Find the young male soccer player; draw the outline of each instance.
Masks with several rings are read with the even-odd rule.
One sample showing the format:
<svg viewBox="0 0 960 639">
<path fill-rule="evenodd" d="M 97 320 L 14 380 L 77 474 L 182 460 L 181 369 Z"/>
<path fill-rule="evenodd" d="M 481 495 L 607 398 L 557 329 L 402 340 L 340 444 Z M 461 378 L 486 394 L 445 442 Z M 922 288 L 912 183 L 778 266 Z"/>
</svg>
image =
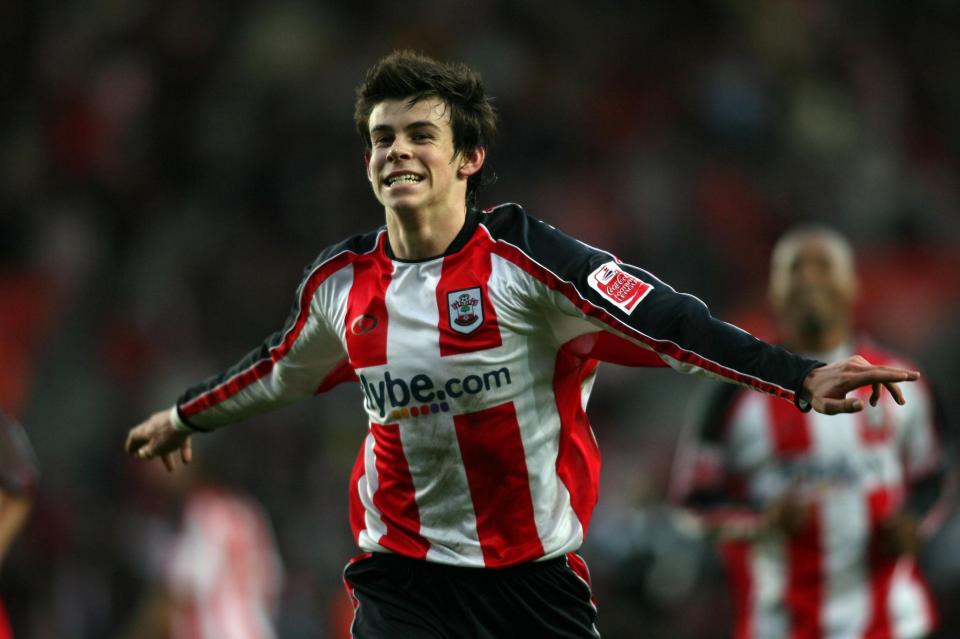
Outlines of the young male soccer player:
<svg viewBox="0 0 960 639">
<path fill-rule="evenodd" d="M 903 389 L 909 405 L 897 410 L 887 398 L 860 413 L 830 417 L 799 413 L 756 393 L 742 393 L 737 386 L 718 385 L 695 434 L 681 445 L 676 472 L 676 497 L 693 510 L 705 527 L 719 536 L 734 602 L 736 638 L 792 637 L 916 639 L 930 635 L 934 625 L 933 605 L 913 558 L 922 539 L 930 535 L 945 513 L 947 476 L 936 411 L 929 388 L 922 381 Z M 842 236 L 826 228 L 800 228 L 786 234 L 774 249 L 770 275 L 769 296 L 785 346 L 830 362 L 858 351 L 876 362 L 893 363 L 903 361 L 853 332 L 853 308 L 858 290 L 852 249 Z"/>
<path fill-rule="evenodd" d="M 666 366 L 736 382 L 822 412 L 860 411 L 862 399 L 844 397 L 853 388 L 873 384 L 873 402 L 883 385 L 902 402 L 897 382 L 917 379 L 917 373 L 869 364 L 858 357 L 827 367 L 761 342 L 733 326 L 712 318 L 700 300 L 677 292 L 649 273 L 567 236 L 510 203 L 481 212 L 473 207 L 496 120 L 479 77 L 467 67 L 400 51 L 373 66 L 358 92 L 355 121 L 365 144 L 367 176 L 387 218 L 384 228 L 352 237 L 323 251 L 304 276 L 289 323 L 233 368 L 188 390 L 171 409 L 157 413 L 129 432 L 126 448 L 141 458 L 160 457 L 171 470 L 175 451 L 188 462 L 191 436 L 312 395 L 355 375 L 370 422 L 350 483 L 351 526 L 362 552 L 345 570 L 345 581 L 357 608 L 353 631 L 356 637 L 589 637 L 598 635 L 586 566 L 575 552 L 582 543 L 597 496 L 600 457 L 585 411 L 598 360 L 643 366 Z"/>
</svg>

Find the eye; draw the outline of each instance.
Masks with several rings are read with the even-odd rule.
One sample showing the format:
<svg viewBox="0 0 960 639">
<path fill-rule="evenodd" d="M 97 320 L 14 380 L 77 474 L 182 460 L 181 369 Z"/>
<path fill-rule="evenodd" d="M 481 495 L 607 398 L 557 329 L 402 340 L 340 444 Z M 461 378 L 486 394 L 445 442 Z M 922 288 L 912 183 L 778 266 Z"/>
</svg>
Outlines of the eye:
<svg viewBox="0 0 960 639">
<path fill-rule="evenodd" d="M 427 133 L 421 132 L 417 132 L 419 133 L 414 133 L 411 137 L 412 140 L 416 142 L 421 142 L 431 140 L 433 139 L 431 135 Z"/>
<path fill-rule="evenodd" d="M 382 136 L 373 138 L 373 143 L 375 147 L 382 148 L 388 146 L 392 143 L 392 138 L 388 136 Z"/>
</svg>

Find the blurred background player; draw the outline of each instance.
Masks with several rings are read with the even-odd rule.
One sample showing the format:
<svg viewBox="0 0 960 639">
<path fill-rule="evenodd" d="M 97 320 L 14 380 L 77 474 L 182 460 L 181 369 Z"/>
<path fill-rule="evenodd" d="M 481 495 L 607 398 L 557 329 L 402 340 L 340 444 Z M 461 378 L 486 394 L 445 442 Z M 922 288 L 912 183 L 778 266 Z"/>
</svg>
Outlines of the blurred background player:
<svg viewBox="0 0 960 639">
<path fill-rule="evenodd" d="M 895 411 L 887 399 L 857 415 L 822 416 L 783 409 L 778 403 L 733 387 L 717 387 L 694 437 L 682 440 L 675 477 L 676 494 L 720 540 L 734 602 L 735 637 L 915 638 L 928 636 L 935 626 L 935 609 L 914 559 L 921 542 L 931 534 L 945 514 L 945 463 L 936 408 L 929 385 L 923 381 L 904 389 L 908 402 Z M 826 227 L 805 227 L 786 233 L 772 253 L 769 296 L 783 343 L 790 350 L 829 362 L 858 353 L 872 362 L 912 366 L 852 331 L 858 285 L 851 246 L 842 236 Z"/>
<path fill-rule="evenodd" d="M 142 556 L 148 557 L 148 581 L 152 583 L 127 623 L 123 636 L 132 639 L 271 639 L 277 636 L 275 620 L 284 578 L 284 571 L 270 522 L 263 508 L 251 497 L 226 487 L 220 463 L 208 461 L 195 463 L 173 478 L 154 467 L 142 469 L 146 492 L 157 493 L 162 504 L 161 516 L 146 517 L 148 524 L 140 537 L 148 542 Z M 176 522 L 172 527 L 162 513 L 173 511 Z"/>
<path fill-rule="evenodd" d="M 32 506 L 37 473 L 34 454 L 24 431 L 18 422 L 0 411 L 0 564 L 5 559 L 15 538 L 24 525 Z M 0 639 L 10 639 L 13 635 L 2 600 L 0 600 Z"/>
</svg>

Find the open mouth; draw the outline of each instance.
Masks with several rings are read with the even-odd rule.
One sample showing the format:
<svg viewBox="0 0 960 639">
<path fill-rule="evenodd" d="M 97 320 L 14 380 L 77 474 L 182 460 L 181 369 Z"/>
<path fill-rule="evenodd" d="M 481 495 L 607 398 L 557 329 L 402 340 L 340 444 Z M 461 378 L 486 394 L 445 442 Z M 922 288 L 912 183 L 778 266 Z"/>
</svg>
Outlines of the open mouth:
<svg viewBox="0 0 960 639">
<path fill-rule="evenodd" d="M 384 181 L 387 187 L 392 187 L 396 185 L 409 184 L 415 184 L 421 182 L 424 178 L 413 173 L 401 173 L 388 176 Z"/>
</svg>

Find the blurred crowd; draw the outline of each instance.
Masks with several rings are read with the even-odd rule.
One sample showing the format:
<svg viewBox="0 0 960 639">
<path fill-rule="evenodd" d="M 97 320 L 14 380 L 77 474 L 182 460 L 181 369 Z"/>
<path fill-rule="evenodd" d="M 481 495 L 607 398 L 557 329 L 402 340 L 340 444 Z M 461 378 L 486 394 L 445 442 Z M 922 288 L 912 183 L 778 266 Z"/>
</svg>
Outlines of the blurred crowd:
<svg viewBox="0 0 960 639">
<path fill-rule="evenodd" d="M 804 0 L 589 4 L 563 0 L 366 3 L 69 0 L 56 3 L 3 3 L 0 14 L 0 407 L 21 419 L 36 449 L 41 475 L 32 519 L 0 572 L 0 589 L 19 637 L 107 638 L 124 632 L 156 575 L 150 549 L 177 528 L 181 502 L 121 451 L 125 431 L 148 413 L 169 406 L 187 384 L 228 367 L 282 324 L 303 268 L 327 245 L 382 224 L 382 211 L 370 194 L 352 116 L 354 89 L 368 66 L 395 47 L 463 60 L 482 72 L 502 119 L 499 139 L 488 157 L 499 179 L 479 196 L 483 206 L 514 200 L 557 227 L 633 262 L 706 301 L 715 314 L 774 340 L 764 298 L 769 250 L 780 233 L 798 222 L 826 222 L 852 238 L 866 295 L 858 315 L 861 329 L 918 361 L 945 399 L 949 426 L 960 423 L 952 382 L 960 377 L 960 88 L 956 80 L 960 7 L 945 0 L 924 3 Z M 605 457 L 601 498 L 583 555 L 592 566 L 604 637 L 726 637 L 725 595 L 709 545 L 688 535 L 664 501 L 675 441 L 707 383 L 666 372 L 603 368 L 589 411 Z M 277 620 L 280 637 L 343 637 L 351 612 L 339 575 L 355 548 L 347 522 L 347 480 L 365 428 L 358 388 L 342 387 L 327 395 L 200 439 L 196 451 L 221 483 L 259 502 L 272 523 L 285 573 Z M 953 516 L 923 556 L 939 602 L 960 598 L 960 520 Z M 943 607 L 942 637 L 960 635 L 960 611 Z"/>
</svg>

